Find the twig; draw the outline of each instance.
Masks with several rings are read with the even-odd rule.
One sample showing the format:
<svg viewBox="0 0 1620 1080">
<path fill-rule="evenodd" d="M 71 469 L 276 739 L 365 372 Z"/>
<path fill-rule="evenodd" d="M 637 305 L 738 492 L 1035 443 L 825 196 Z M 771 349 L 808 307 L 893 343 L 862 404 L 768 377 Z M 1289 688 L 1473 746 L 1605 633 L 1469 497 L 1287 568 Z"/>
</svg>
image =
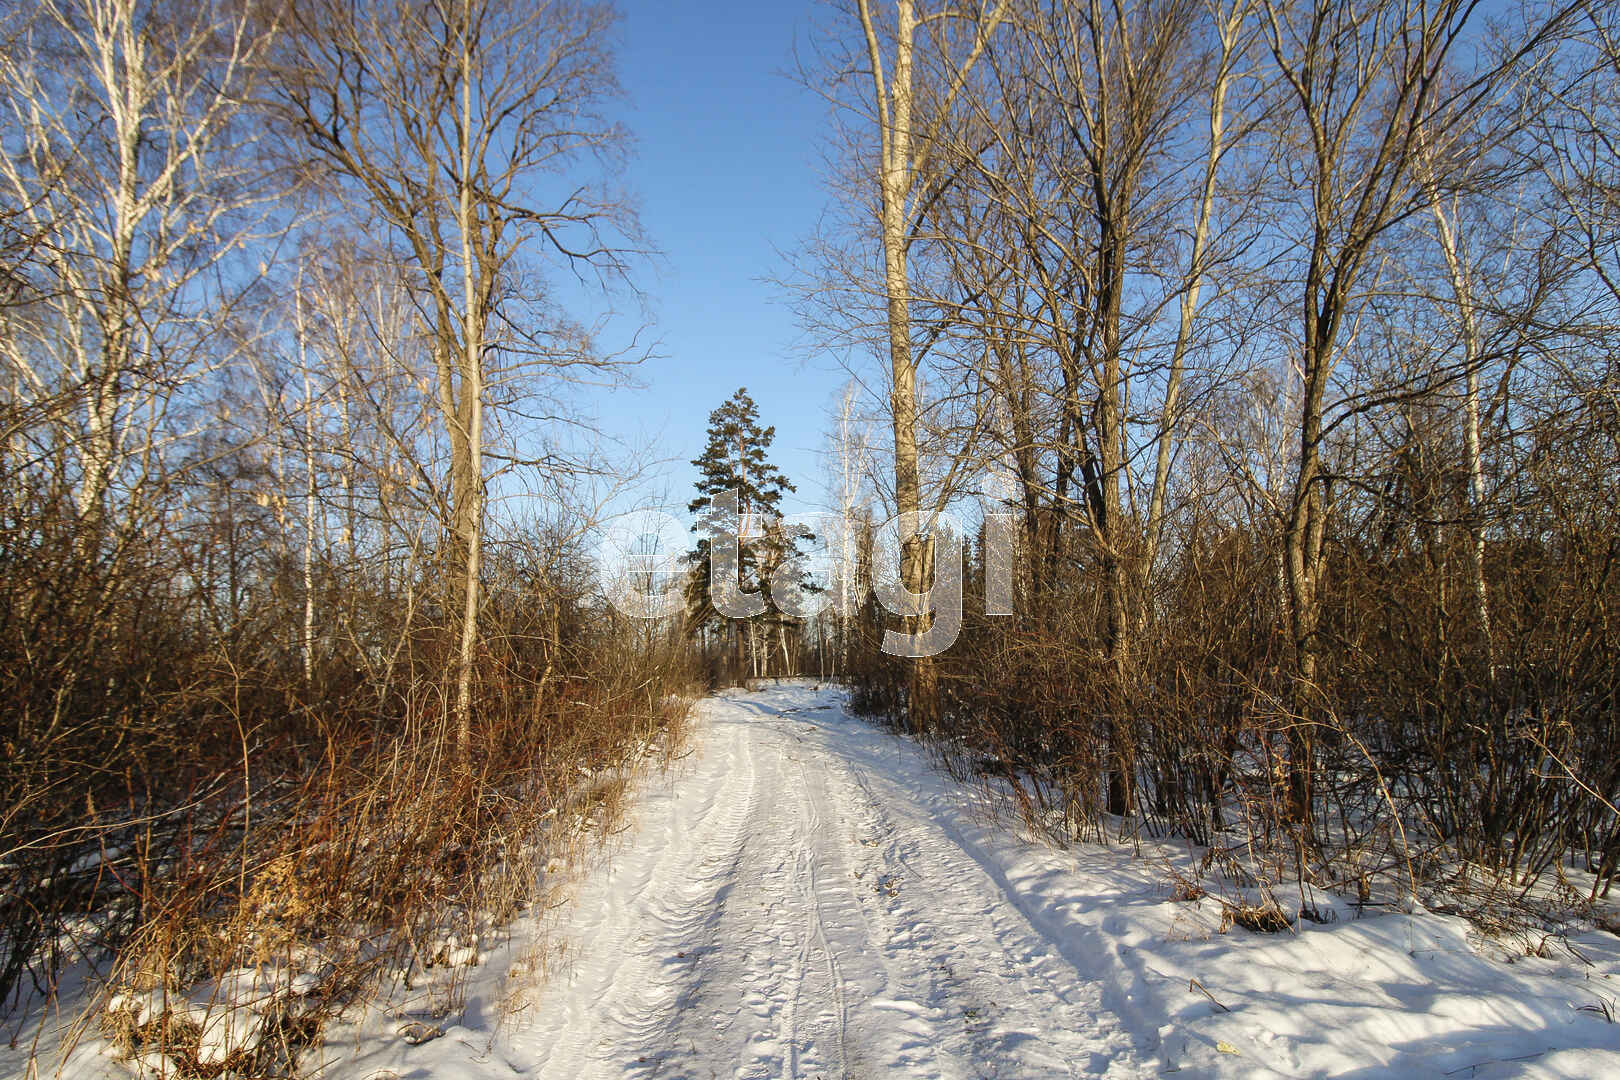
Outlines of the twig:
<svg viewBox="0 0 1620 1080">
<path fill-rule="evenodd" d="M 1189 979 L 1188 990 L 1190 992 L 1195 989 L 1202 993 L 1210 1002 L 1223 1012 L 1230 1013 L 1230 1009 L 1215 998 L 1196 977 Z"/>
</svg>

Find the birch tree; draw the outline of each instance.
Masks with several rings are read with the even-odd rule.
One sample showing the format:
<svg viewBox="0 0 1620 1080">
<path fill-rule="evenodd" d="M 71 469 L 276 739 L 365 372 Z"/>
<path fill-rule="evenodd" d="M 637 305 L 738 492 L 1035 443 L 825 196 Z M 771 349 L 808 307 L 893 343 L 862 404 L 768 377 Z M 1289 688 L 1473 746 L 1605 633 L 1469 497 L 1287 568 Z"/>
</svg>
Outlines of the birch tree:
<svg viewBox="0 0 1620 1080">
<path fill-rule="evenodd" d="M 865 512 L 872 465 L 869 425 L 859 412 L 859 386 L 852 380 L 841 389 L 832 417 L 828 441 L 829 480 L 826 486 L 832 498 L 833 533 L 823 538 L 833 561 L 831 611 L 838 624 L 838 656 L 835 671 L 848 671 L 853 630 L 868 585 L 861 577 L 858 528 Z"/>
<path fill-rule="evenodd" d="M 1293 206 L 1281 224 L 1299 258 L 1287 287 L 1298 318 L 1291 336 L 1297 391 L 1294 422 L 1296 442 L 1291 493 L 1282 526 L 1289 637 L 1294 654 L 1288 814 L 1308 841 L 1312 832 L 1313 728 L 1322 720 L 1319 707 L 1322 605 L 1333 474 L 1325 451 L 1335 431 L 1376 404 L 1378 396 L 1360 397 L 1340 379 L 1340 364 L 1356 334 L 1356 322 L 1367 296 L 1377 291 L 1384 269 L 1379 243 L 1398 224 L 1431 212 L 1451 188 L 1423 164 L 1430 155 L 1449 158 L 1504 68 L 1491 61 L 1477 65 L 1469 78 L 1457 75 L 1479 10 L 1478 0 L 1434 0 L 1417 4 L 1380 0 L 1349 4 L 1317 0 L 1265 0 L 1261 12 L 1264 34 L 1286 98 L 1284 150 L 1293 163 L 1282 177 Z M 1556 15 L 1532 32 L 1523 49 L 1527 52 L 1557 19 Z"/>
<path fill-rule="evenodd" d="M 921 531 L 923 507 L 917 433 L 917 373 L 912 336 L 908 261 L 921 209 L 949 180 L 939 167 L 938 138 L 972 70 L 1009 10 L 1009 0 L 983 0 L 972 8 L 920 11 L 914 0 L 895 0 L 892 26 L 881 20 L 873 0 L 854 0 L 865 44 L 870 115 L 877 127 L 878 149 L 875 171 L 887 325 L 896 504 L 901 529 L 902 583 L 911 593 L 921 593 L 929 572 L 927 546 Z M 917 657 L 912 660 L 908 708 L 913 731 L 931 730 L 938 721 L 937 687 L 931 657 Z M 921 617 L 907 619 L 909 633 L 922 633 Z"/>
<path fill-rule="evenodd" d="M 1228 128 L 1228 98 L 1252 61 L 1251 3 L 1201 5 L 1180 0 L 1103 5 L 1056 1 L 1022 8 L 1020 22 L 993 46 L 963 105 L 974 117 L 954 131 L 955 164 L 969 179 L 931 205 L 930 245 L 948 265 L 956 311 L 966 325 L 961 363 L 979 366 L 1004 424 L 1003 453 L 1020 485 L 1031 598 L 1054 580 L 1065 536 L 1072 532 L 1093 558 L 1103 614 L 1096 647 L 1111 669 L 1109 807 L 1122 814 L 1132 802 L 1130 735 L 1124 720 L 1148 621 L 1150 589 L 1168 508 L 1171 471 L 1184 412 L 1183 381 L 1212 271 L 1225 267 L 1251 227 L 1242 219 L 1252 201 L 1220 188 L 1230 147 L 1255 125 L 1249 117 Z M 1226 222 L 1223 236 L 1213 235 L 1218 210 Z"/>
<path fill-rule="evenodd" d="M 387 226 L 433 345 L 438 411 L 451 451 L 450 561 L 456 588 L 451 709 L 458 743 L 469 745 L 489 464 L 490 396 L 495 387 L 595 357 L 590 341 L 558 320 L 534 274 L 545 257 L 603 281 L 623 273 L 623 238 L 634 226 L 626 204 L 585 172 L 592 161 L 617 150 L 621 133 L 601 111 L 618 90 L 609 52 L 612 13 L 606 6 L 508 0 L 401 0 L 359 8 L 332 0 L 308 0 L 295 6 L 295 35 L 283 65 L 281 96 L 287 120 L 359 213 Z"/>
<path fill-rule="evenodd" d="M 255 275 L 230 261 L 259 234 L 268 192 L 242 111 L 277 26 L 253 6 L 225 2 L 147 3 L 136 0 L 46 0 L 28 10 L 14 8 L 8 29 L 17 45 L 0 56 L 1 193 L 11 209 L 10 229 L 32 238 L 29 283 L 1 313 L 4 361 L 21 393 L 47 404 L 41 437 L 67 454 L 75 477 L 73 496 L 89 539 L 107 523 L 116 488 L 141 485 L 159 472 L 170 405 L 223 362 L 225 350 L 219 333 Z"/>
</svg>

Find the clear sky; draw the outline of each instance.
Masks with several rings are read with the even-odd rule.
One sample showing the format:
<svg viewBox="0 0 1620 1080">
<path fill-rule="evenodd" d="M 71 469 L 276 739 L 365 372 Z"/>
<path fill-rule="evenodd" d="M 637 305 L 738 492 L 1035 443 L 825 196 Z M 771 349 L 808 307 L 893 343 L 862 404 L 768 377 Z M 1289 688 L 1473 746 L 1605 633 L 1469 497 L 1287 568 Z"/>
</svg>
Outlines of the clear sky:
<svg viewBox="0 0 1620 1080">
<path fill-rule="evenodd" d="M 622 0 L 620 71 L 628 98 L 625 121 L 637 141 L 627 180 L 640 197 L 643 225 L 663 256 L 637 279 L 652 301 L 659 355 L 638 370 L 644 389 L 612 393 L 595 404 L 607 432 L 632 443 L 655 444 L 657 456 L 674 459 L 661 468 L 670 503 L 684 507 L 697 474 L 687 463 L 701 451 L 708 412 L 740 386 L 749 387 L 764 421 L 778 428 L 773 459 L 799 487 L 798 509 L 818 503 L 823 469 L 820 455 L 829 407 L 847 376 L 831 359 L 806 352 L 783 290 L 765 280 L 786 273 L 784 257 L 810 234 L 826 200 L 820 179 L 822 139 L 829 116 L 825 100 L 796 81 L 795 46 L 809 56 L 813 19 L 826 17 L 811 0 Z"/>
</svg>

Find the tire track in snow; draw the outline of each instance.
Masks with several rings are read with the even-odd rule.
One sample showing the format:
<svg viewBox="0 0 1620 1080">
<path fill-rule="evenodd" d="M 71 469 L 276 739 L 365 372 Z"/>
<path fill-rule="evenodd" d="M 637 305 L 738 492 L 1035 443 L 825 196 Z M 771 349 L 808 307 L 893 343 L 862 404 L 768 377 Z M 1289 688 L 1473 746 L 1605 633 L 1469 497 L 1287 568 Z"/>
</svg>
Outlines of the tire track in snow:
<svg viewBox="0 0 1620 1080">
<path fill-rule="evenodd" d="M 829 941 L 819 897 L 815 861 L 807 849 L 805 890 L 814 922 L 815 939 L 822 952 L 835 1008 L 837 1049 L 840 1076 L 848 1076 L 848 1050 L 847 1045 L 848 1027 L 847 1004 L 843 979 L 835 951 Z M 821 832 L 821 818 L 817 810 L 808 772 L 801 758 L 800 765 L 801 792 L 809 815 L 807 835 L 814 836 Z"/>
<path fill-rule="evenodd" d="M 1105 1014 L 1099 989 L 1063 957 L 1055 942 L 1025 916 L 997 881 L 965 849 L 955 829 L 920 811 L 910 794 L 888 777 L 881 780 L 889 790 L 879 795 L 866 768 L 851 756 L 838 759 L 838 771 L 850 785 L 850 798 L 861 803 L 884 837 L 875 864 L 890 871 L 895 901 L 883 910 L 900 945 L 896 954 L 910 962 L 912 984 L 933 986 L 932 1005 L 938 1013 L 961 1010 L 961 1038 L 952 1040 L 955 1056 L 973 1064 L 967 1075 L 1085 1075 L 1129 1059 L 1132 1047 L 1122 1031 L 1099 1033 L 1098 1014 Z"/>
<path fill-rule="evenodd" d="M 670 799 L 670 819 L 661 831 L 660 858 L 648 862 L 622 858 L 574 898 L 569 933 L 576 954 L 546 988 L 543 1003 L 560 1007 L 536 1010 L 552 1022 L 531 1022 L 512 1037 L 517 1056 L 535 1059 L 537 1076 L 574 1077 L 585 1061 L 601 1066 L 647 1058 L 646 1048 L 657 1046 L 679 1015 L 680 985 L 689 974 L 667 964 L 713 920 L 715 909 L 724 905 L 743 848 L 745 826 L 758 800 L 754 756 L 747 740 L 736 733 L 721 753 L 709 753 L 696 779 L 713 780 L 723 755 L 726 775 L 741 779 L 740 790 L 723 790 L 714 782 L 698 785 L 707 797 L 690 807 L 685 799 Z"/>
<path fill-rule="evenodd" d="M 694 730 L 697 765 L 639 808 L 639 830 L 610 873 L 588 882 L 575 904 L 569 931 L 579 948 L 575 977 L 543 990 L 527 1030 L 513 1037 L 513 1061 L 536 1063 L 523 1071 L 560 1080 L 630 1077 L 793 1077 L 1138 1075 L 1142 1071 L 1120 1026 L 1080 969 L 944 813 L 941 802 L 953 798 L 914 748 L 842 714 L 839 695 L 800 686 L 712 700 L 701 706 Z"/>
</svg>

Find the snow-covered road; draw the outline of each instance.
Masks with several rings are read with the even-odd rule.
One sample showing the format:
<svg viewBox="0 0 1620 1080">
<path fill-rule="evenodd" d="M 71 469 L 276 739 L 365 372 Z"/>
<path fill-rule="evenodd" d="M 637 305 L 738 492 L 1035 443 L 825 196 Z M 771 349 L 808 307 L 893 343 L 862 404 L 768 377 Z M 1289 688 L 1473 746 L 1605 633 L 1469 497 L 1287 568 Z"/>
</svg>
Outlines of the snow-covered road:
<svg viewBox="0 0 1620 1080">
<path fill-rule="evenodd" d="M 1360 909 L 1348 899 L 1314 891 L 1312 904 L 1334 917 L 1269 935 L 1231 927 L 1219 891 L 1238 888 L 1217 874 L 1201 878 L 1212 895 L 1176 898 L 1169 879 L 1199 877 L 1200 854 L 1173 839 L 1059 849 L 1026 841 L 989 814 L 990 793 L 951 781 L 915 744 L 847 715 L 842 692 L 804 684 L 715 696 L 695 706 L 687 755 L 666 771 L 639 770 L 622 831 L 605 839 L 588 832 L 572 868 L 556 859 L 543 891 L 564 901 L 546 911 L 533 910 L 444 966 L 421 970 L 328 1031 L 303 1073 L 329 1080 L 597 1080 L 782 1078 L 1159 1076 L 1237 1078 L 1334 1076 L 1384 1080 L 1437 1076 L 1582 1080 L 1620 1074 L 1620 937 L 1606 932 L 1482 936 L 1463 919 L 1420 910 Z M 0 1047 L 0 1077 L 116 1080 L 136 1075 L 105 1037 L 84 1038 L 60 1069 L 30 1065 L 31 1037 Z M 43 1061 L 52 1062 L 77 1013 L 71 1007 L 41 1022 Z"/>
<path fill-rule="evenodd" d="M 1137 1052 L 1098 984 L 1025 911 L 1024 899 L 935 804 L 945 783 L 912 748 L 844 714 L 836 693 L 795 685 L 702 703 L 692 761 L 667 788 L 644 799 L 634 837 L 578 894 L 567 930 L 577 951 L 513 1032 L 505 1051 L 531 1075 L 568 1080 L 602 1077 L 793 1077 L 1138 1075 Z"/>
<path fill-rule="evenodd" d="M 1336 919 L 1264 935 L 1230 927 L 1217 896 L 1177 901 L 1168 869 L 1195 876 L 1198 854 L 1173 840 L 1057 848 L 1025 841 L 988 813 L 989 793 L 951 781 L 912 743 L 846 714 L 842 691 L 800 685 L 715 696 L 695 706 L 688 754 L 668 771 L 642 773 L 623 830 L 573 868 L 567 901 L 548 914 L 524 916 L 458 975 L 462 1005 L 425 1013 L 406 1003 L 382 1003 L 369 1020 L 332 1032 L 317 1074 L 329 1080 L 628 1080 L 632 1078 L 782 1078 L 1159 1076 L 1237 1078 L 1343 1076 L 1364 1080 L 1435 1076 L 1573 1078 L 1619 1076 L 1620 938 L 1599 932 L 1529 943 L 1482 938 L 1461 918 L 1355 907 L 1348 899 L 1312 894 Z M 415 1016 L 440 1027 L 419 1047 L 399 1037 L 400 1021 Z"/>
</svg>

